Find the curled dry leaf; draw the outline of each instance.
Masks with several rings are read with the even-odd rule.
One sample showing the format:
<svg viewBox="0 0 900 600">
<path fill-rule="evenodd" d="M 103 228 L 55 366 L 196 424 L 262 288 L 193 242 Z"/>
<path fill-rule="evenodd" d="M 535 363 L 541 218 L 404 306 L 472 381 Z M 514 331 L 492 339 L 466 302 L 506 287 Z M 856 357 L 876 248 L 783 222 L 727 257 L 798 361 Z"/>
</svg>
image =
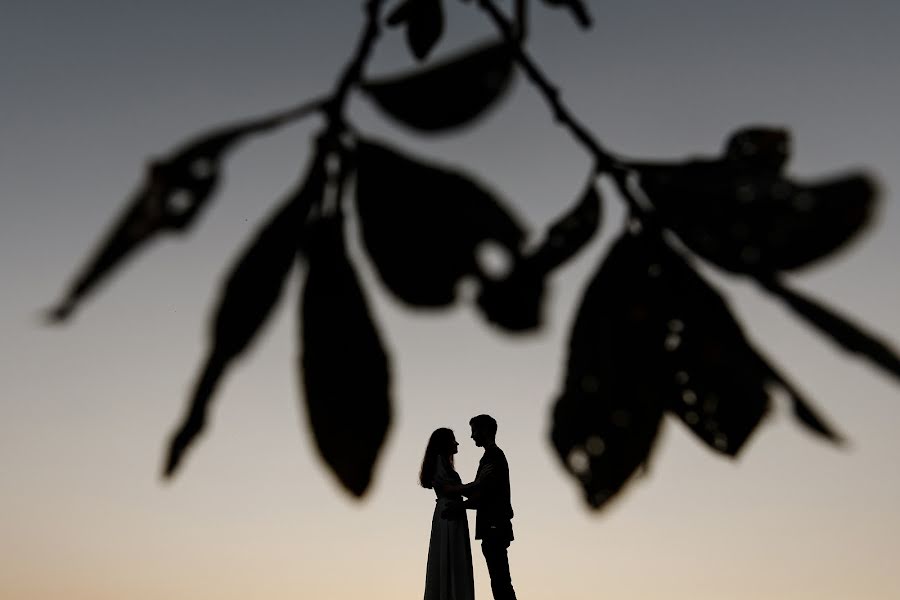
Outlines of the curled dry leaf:
<svg viewBox="0 0 900 600">
<path fill-rule="evenodd" d="M 186 450 L 203 429 L 209 404 L 220 379 L 231 362 L 248 347 L 280 298 L 284 283 L 295 259 L 303 223 L 311 206 L 319 200 L 324 192 L 325 181 L 324 158 L 318 154 L 314 159 L 303 184 L 275 211 L 237 261 L 225 281 L 212 325 L 209 355 L 196 384 L 187 415 L 171 440 L 164 473 L 169 477 L 178 467 Z"/>
<path fill-rule="evenodd" d="M 465 174 L 415 160 L 375 142 L 360 139 L 357 147 L 357 169 L 356 198 L 363 241 L 380 277 L 387 287 L 402 300 L 412 305 L 436 307 L 449 305 L 455 300 L 457 287 L 462 278 L 479 272 L 475 250 L 488 242 L 499 252 L 504 252 L 511 263 L 518 255 L 525 232 L 495 195 Z"/>
<path fill-rule="evenodd" d="M 390 424 L 390 373 L 388 357 L 371 317 L 363 291 L 346 253 L 341 219 L 337 216 L 324 216 L 312 223 L 305 246 L 309 267 L 301 308 L 302 334 L 302 380 L 304 385 L 308 418 L 319 452 L 344 487 L 355 496 L 363 496 L 370 483 L 375 463 Z"/>
<path fill-rule="evenodd" d="M 501 98 L 509 86 L 513 72 L 513 54 L 505 43 L 491 43 L 466 52 L 423 70 L 387 79 L 373 80 L 363 83 L 362 89 L 371 96 L 378 106 L 392 117 L 407 126 L 426 132 L 437 132 L 461 126 L 481 115 Z"/>
</svg>

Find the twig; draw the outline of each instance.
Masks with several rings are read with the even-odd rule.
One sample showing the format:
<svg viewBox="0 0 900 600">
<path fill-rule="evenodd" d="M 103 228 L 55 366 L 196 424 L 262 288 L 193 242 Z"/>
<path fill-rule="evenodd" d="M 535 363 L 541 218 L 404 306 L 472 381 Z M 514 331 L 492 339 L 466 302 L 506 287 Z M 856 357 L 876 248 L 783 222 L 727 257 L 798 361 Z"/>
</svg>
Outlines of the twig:
<svg viewBox="0 0 900 600">
<path fill-rule="evenodd" d="M 479 0 L 480 7 L 487 12 L 514 52 L 517 61 L 533 84 L 538 88 L 550 106 L 556 121 L 568 129 L 576 139 L 587 149 L 594 159 L 598 173 L 611 173 L 625 168 L 624 164 L 604 149 L 587 128 L 579 122 L 561 100 L 559 87 L 550 82 L 519 42 L 516 33 L 516 28 L 491 0 Z"/>
<path fill-rule="evenodd" d="M 369 0 L 366 5 L 367 22 L 353 58 L 348 64 L 337 83 L 335 90 L 325 106 L 325 110 L 328 116 L 329 124 L 326 136 L 332 136 L 341 132 L 345 125 L 343 115 L 344 106 L 350 90 L 360 79 L 362 70 L 370 55 L 375 42 L 380 34 L 379 22 L 381 10 L 384 0 Z"/>
</svg>

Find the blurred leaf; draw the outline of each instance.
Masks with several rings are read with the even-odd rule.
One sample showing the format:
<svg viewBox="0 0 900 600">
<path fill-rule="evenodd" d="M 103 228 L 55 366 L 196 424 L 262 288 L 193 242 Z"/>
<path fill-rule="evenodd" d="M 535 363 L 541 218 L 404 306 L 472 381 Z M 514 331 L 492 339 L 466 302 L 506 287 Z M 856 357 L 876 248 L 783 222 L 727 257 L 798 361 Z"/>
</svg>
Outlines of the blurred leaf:
<svg viewBox="0 0 900 600">
<path fill-rule="evenodd" d="M 405 125 L 422 131 L 433 132 L 458 127 L 469 122 L 480 115 L 498 100 L 508 87 L 513 71 L 513 60 L 511 50 L 503 43 L 491 43 L 458 55 L 432 67 L 409 74 L 387 79 L 364 82 L 362 87 L 384 111 Z"/>
<path fill-rule="evenodd" d="M 746 171 L 757 173 L 768 173 L 774 175 L 782 171 L 790 155 L 790 135 L 787 130 L 778 128 L 758 127 L 747 127 L 736 131 L 731 135 L 726 143 L 725 156 L 731 163 Z"/>
<path fill-rule="evenodd" d="M 764 274 L 801 267 L 830 254 L 843 246 L 864 229 L 873 213 L 876 193 L 873 183 L 863 175 L 851 175 L 814 183 L 798 183 L 777 174 L 787 155 L 787 136 L 765 130 L 749 133 L 745 130 L 732 137 L 725 160 L 695 161 L 678 164 L 637 165 L 640 175 L 640 184 L 665 226 L 672 229 L 686 245 L 705 258 L 728 270 L 754 274 Z"/>
<path fill-rule="evenodd" d="M 840 346 L 850 352 L 859 354 L 868 359 L 895 377 L 900 377 L 900 360 L 895 351 L 884 342 L 876 338 L 842 316 L 813 299 L 806 297 L 798 292 L 789 288 L 779 281 L 773 278 L 761 282 L 771 292 L 782 299 L 788 306 L 814 326 L 830 337 Z"/>
<path fill-rule="evenodd" d="M 188 413 L 171 441 L 165 469 L 165 476 L 171 476 L 178 467 L 185 452 L 204 427 L 207 409 L 220 379 L 231 362 L 247 348 L 279 300 L 287 276 L 295 259 L 298 247 L 298 238 L 310 206 L 319 201 L 324 192 L 325 174 L 323 157 L 316 155 L 303 184 L 278 208 L 264 225 L 233 267 L 226 280 L 221 293 L 211 332 L 211 349 L 194 391 Z"/>
<path fill-rule="evenodd" d="M 751 346 L 721 296 L 654 234 L 625 234 L 615 244 L 586 291 L 571 333 L 564 390 L 556 408 L 552 438 L 561 458 L 581 482 L 592 506 L 599 506 L 620 490 L 638 466 L 648 459 L 662 410 L 672 410 L 709 448 L 732 457 L 738 454 L 767 411 L 770 387 L 780 385 L 791 395 L 797 416 L 807 426 L 837 442 L 838 438 L 797 391 Z"/>
<path fill-rule="evenodd" d="M 567 213 L 551 225 L 542 244 L 530 257 L 540 271 L 548 273 L 575 255 L 593 238 L 601 224 L 602 204 L 600 194 L 591 182 L 585 189 L 576 205 Z"/>
<path fill-rule="evenodd" d="M 455 301 L 457 285 L 464 276 L 481 273 L 475 250 L 488 242 L 514 262 L 524 236 L 522 228 L 494 195 L 465 175 L 412 159 L 375 142 L 360 140 L 357 146 L 357 171 L 356 194 L 363 241 L 379 275 L 387 287 L 403 301 L 416 306 L 445 306 Z"/>
<path fill-rule="evenodd" d="M 564 7 L 570 10 L 578 23 L 582 28 L 589 28 L 592 22 L 585 3 L 581 0 L 543 0 L 546 5 L 553 7 Z"/>
<path fill-rule="evenodd" d="M 551 225 L 543 242 L 534 252 L 515 261 L 506 276 L 497 279 L 483 278 L 477 301 L 488 321 L 506 330 L 516 332 L 533 330 L 541 326 L 543 319 L 543 303 L 545 291 L 545 278 L 548 273 L 572 257 L 587 244 L 599 228 L 601 212 L 601 199 L 595 187 L 589 184 L 573 208 Z"/>
<path fill-rule="evenodd" d="M 165 158 L 150 162 L 142 184 L 123 213 L 110 229 L 99 249 L 70 286 L 61 302 L 49 312 L 51 321 L 63 321 L 69 317 L 82 299 L 107 275 L 126 258 L 161 231 L 181 232 L 187 230 L 216 189 L 220 178 L 221 162 L 225 154 L 245 136 L 271 128 L 285 121 L 289 112 L 217 129 L 192 140 Z"/>
<path fill-rule="evenodd" d="M 825 418 L 819 415 L 802 393 L 797 390 L 796 386 L 770 364 L 767 364 L 771 379 L 777 382 L 780 387 L 786 391 L 792 404 L 793 412 L 798 421 L 808 429 L 833 443 L 840 444 L 844 442 L 843 437 L 828 424 Z"/>
<path fill-rule="evenodd" d="M 662 392 L 663 379 L 653 374 L 664 370 L 660 354 L 647 350 L 643 332 L 650 316 L 645 297 L 646 265 L 631 262 L 621 240 L 590 282 L 583 296 L 571 330 L 563 390 L 554 408 L 551 440 L 562 462 L 583 486 L 588 503 L 595 508 L 601 507 L 622 489 L 637 469 L 648 460 L 660 426 L 665 404 Z M 643 267 L 643 274 L 635 272 Z"/>
<path fill-rule="evenodd" d="M 481 288 L 476 300 L 488 321 L 508 331 L 521 332 L 533 330 L 541 326 L 543 318 L 543 305 L 545 286 L 544 273 L 536 269 L 534 263 L 524 258 L 513 266 L 508 275 L 499 279 L 481 279 Z"/>
<path fill-rule="evenodd" d="M 388 16 L 388 25 L 395 26 L 406 23 L 407 41 L 412 52 L 417 59 L 424 60 L 439 40 L 442 34 L 444 26 L 444 19 L 441 0 L 407 0 Z"/>
<path fill-rule="evenodd" d="M 341 218 L 324 216 L 310 227 L 306 247 L 309 269 L 302 304 L 302 366 L 309 420 L 321 455 L 347 490 L 358 497 L 364 494 L 371 480 L 373 468 L 390 423 L 390 375 L 388 358 L 368 309 L 364 294 L 346 254 Z"/>
</svg>

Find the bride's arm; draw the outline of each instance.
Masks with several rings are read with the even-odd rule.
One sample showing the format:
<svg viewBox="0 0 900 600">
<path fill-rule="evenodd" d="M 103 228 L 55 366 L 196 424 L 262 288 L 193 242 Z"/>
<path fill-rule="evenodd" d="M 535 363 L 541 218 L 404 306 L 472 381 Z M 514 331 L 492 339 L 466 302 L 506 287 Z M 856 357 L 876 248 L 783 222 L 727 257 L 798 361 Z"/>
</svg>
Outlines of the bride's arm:
<svg viewBox="0 0 900 600">
<path fill-rule="evenodd" d="M 493 465 L 487 465 L 482 468 L 473 482 L 467 484 L 443 482 L 435 481 L 435 490 L 443 494 L 461 494 L 467 497 L 471 497 L 477 495 L 484 482 L 493 471 Z"/>
</svg>

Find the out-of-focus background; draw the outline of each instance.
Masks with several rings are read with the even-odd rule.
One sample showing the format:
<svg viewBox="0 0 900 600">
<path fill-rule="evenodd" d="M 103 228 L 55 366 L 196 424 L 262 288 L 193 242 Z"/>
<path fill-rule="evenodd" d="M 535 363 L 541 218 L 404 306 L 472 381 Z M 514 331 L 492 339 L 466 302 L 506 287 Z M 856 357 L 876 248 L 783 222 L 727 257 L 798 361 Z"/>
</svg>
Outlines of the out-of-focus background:
<svg viewBox="0 0 900 600">
<path fill-rule="evenodd" d="M 890 378 L 840 352 L 746 282 L 705 271 L 728 295 L 751 337 L 791 375 L 851 441 L 845 449 L 828 446 L 799 429 L 780 402 L 736 462 L 713 455 L 670 417 L 649 472 L 601 515 L 589 512 L 548 445 L 549 410 L 559 381 L 566 335 L 581 290 L 623 217 L 618 200 L 609 193 L 603 236 L 555 278 L 547 329 L 537 336 L 515 338 L 490 329 L 469 305 L 433 314 L 407 311 L 381 289 L 364 257 L 355 254 L 395 363 L 395 419 L 370 492 L 361 503 L 344 494 L 318 460 L 305 421 L 296 378 L 296 282 L 251 355 L 228 375 L 218 397 L 211 426 L 173 482 L 159 480 L 164 443 L 179 417 L 204 349 L 207 317 L 222 276 L 262 216 L 290 188 L 302 168 L 318 118 L 248 144 L 230 160 L 223 192 L 187 239 L 167 238 L 133 261 L 62 329 L 42 326 L 39 312 L 55 300 L 137 183 L 146 160 L 206 127 L 284 106 L 330 90 L 364 22 L 360 1 L 54 2 L 7 2 L 0 26 L 0 274 L 4 283 L 0 308 L 0 596 L 17 600 L 379 598 L 417 597 L 422 593 L 433 497 L 415 481 L 427 437 L 436 426 L 451 426 L 462 443 L 456 466 L 464 479 L 473 476 L 480 453 L 468 439 L 467 419 L 485 411 L 499 420 L 498 441 L 510 460 L 517 537 L 509 553 L 514 582 L 522 599 L 886 599 L 900 597 L 900 476 L 900 398 Z M 893 2 L 691 2 L 592 2 L 595 28 L 582 33 L 565 12 L 534 7 L 530 47 L 575 113 L 612 149 L 634 157 L 674 159 L 718 152 L 730 131 L 747 124 L 787 125 L 794 135 L 793 175 L 811 178 L 861 166 L 879 176 L 885 201 L 871 232 L 831 260 L 797 274 L 793 283 L 841 308 L 897 346 L 900 337 L 898 158 L 900 152 L 899 5 Z M 477 126 L 442 138 L 419 139 L 398 130 L 358 97 L 349 108 L 357 128 L 478 174 L 507 199 L 537 233 L 577 197 L 590 161 L 551 117 L 536 92 L 521 78 L 503 105 Z M 435 53 L 446 53 L 493 32 L 475 3 L 446 2 L 448 34 Z M 386 74 L 411 65 L 401 32 L 392 29 L 379 45 L 369 72 Z M 478 547 L 474 549 L 477 595 L 491 597 Z"/>
</svg>

